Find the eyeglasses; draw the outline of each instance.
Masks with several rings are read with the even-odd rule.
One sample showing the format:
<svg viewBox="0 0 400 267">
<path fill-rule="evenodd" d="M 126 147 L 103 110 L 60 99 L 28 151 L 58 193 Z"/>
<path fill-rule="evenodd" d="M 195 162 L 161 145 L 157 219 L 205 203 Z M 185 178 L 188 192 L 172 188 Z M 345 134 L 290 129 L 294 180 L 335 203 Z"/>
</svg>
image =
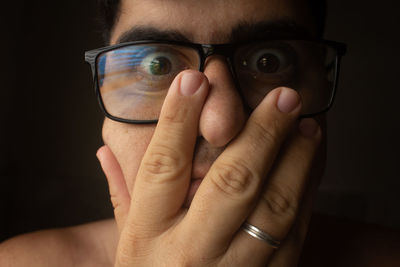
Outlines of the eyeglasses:
<svg viewBox="0 0 400 267">
<path fill-rule="evenodd" d="M 302 106 L 301 117 L 310 117 L 326 111 L 330 108 L 333 102 L 337 85 L 340 61 L 346 50 L 346 45 L 338 42 L 323 40 L 294 40 L 269 40 L 237 44 L 220 44 L 214 45 L 167 41 L 140 41 L 123 43 L 86 52 L 85 59 L 91 66 L 95 85 L 95 91 L 101 108 L 107 117 L 117 121 L 129 123 L 156 123 L 169 87 L 177 74 L 186 69 L 204 70 L 206 58 L 212 55 L 221 55 L 225 57 L 237 89 L 243 100 L 244 104 L 251 110 L 255 109 L 265 96 L 276 87 L 284 86 L 292 88 L 298 92 L 302 100 Z"/>
</svg>

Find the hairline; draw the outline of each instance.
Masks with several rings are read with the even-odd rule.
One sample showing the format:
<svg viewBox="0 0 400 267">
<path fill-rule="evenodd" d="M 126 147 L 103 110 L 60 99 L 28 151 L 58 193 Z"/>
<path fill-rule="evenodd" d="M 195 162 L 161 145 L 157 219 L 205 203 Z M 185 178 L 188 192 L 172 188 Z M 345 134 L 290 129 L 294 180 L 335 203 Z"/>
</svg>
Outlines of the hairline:
<svg viewBox="0 0 400 267">
<path fill-rule="evenodd" d="M 103 37 L 106 43 L 110 45 L 112 35 L 114 31 L 120 17 L 121 11 L 121 0 L 98 0 L 99 6 L 102 13 L 103 19 L 98 20 L 103 26 Z M 306 0 L 308 4 L 310 11 L 310 16 L 315 27 L 316 34 L 318 37 L 322 37 L 324 32 L 326 17 L 326 0 Z M 107 7 L 114 10 L 113 16 L 108 16 L 105 11 Z"/>
</svg>

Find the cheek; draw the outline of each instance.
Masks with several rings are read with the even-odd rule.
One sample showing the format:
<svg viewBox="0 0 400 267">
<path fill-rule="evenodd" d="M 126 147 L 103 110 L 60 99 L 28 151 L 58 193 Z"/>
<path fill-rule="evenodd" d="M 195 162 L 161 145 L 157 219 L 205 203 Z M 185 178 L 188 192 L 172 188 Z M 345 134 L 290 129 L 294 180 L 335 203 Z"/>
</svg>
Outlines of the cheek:
<svg viewBox="0 0 400 267">
<path fill-rule="evenodd" d="M 103 126 L 103 140 L 105 144 L 109 146 L 111 150 L 114 154 L 120 165 L 124 175 L 128 188 L 129 192 L 132 191 L 136 175 L 142 159 L 153 134 L 154 133 L 155 125 L 138 125 L 121 123 L 106 119 L 105 120 Z"/>
</svg>

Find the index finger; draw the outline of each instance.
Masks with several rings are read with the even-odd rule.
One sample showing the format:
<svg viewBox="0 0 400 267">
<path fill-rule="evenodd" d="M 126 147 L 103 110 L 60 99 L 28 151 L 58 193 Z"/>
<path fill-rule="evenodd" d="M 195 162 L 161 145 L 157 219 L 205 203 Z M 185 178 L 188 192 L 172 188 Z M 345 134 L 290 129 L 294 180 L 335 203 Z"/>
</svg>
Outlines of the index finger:
<svg viewBox="0 0 400 267">
<path fill-rule="evenodd" d="M 176 77 L 167 94 L 155 132 L 140 165 L 132 195 L 131 209 L 127 222 L 146 227 L 151 225 L 153 229 L 160 227 L 167 221 L 169 221 L 177 215 L 184 201 L 190 180 L 193 152 L 198 131 L 198 123 L 203 104 L 208 93 L 208 82 L 204 74 L 196 71 L 185 71 Z M 143 228 L 141 232 L 147 232 Z"/>
</svg>

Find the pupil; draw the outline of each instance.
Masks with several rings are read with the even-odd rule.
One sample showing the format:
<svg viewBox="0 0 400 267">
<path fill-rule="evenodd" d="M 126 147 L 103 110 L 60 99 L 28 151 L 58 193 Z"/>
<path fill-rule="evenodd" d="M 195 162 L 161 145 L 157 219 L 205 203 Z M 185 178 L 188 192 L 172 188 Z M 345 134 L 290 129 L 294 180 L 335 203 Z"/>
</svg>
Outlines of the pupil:
<svg viewBox="0 0 400 267">
<path fill-rule="evenodd" d="M 171 64 L 169 60 L 167 58 L 163 57 L 157 57 L 152 60 L 150 64 L 150 68 L 151 74 L 156 75 L 164 75 L 169 73 L 171 69 Z"/>
<path fill-rule="evenodd" d="M 266 73 L 272 73 L 277 72 L 280 66 L 280 64 L 279 60 L 275 55 L 271 54 L 263 54 L 257 62 L 257 67 L 259 71 Z"/>
</svg>

